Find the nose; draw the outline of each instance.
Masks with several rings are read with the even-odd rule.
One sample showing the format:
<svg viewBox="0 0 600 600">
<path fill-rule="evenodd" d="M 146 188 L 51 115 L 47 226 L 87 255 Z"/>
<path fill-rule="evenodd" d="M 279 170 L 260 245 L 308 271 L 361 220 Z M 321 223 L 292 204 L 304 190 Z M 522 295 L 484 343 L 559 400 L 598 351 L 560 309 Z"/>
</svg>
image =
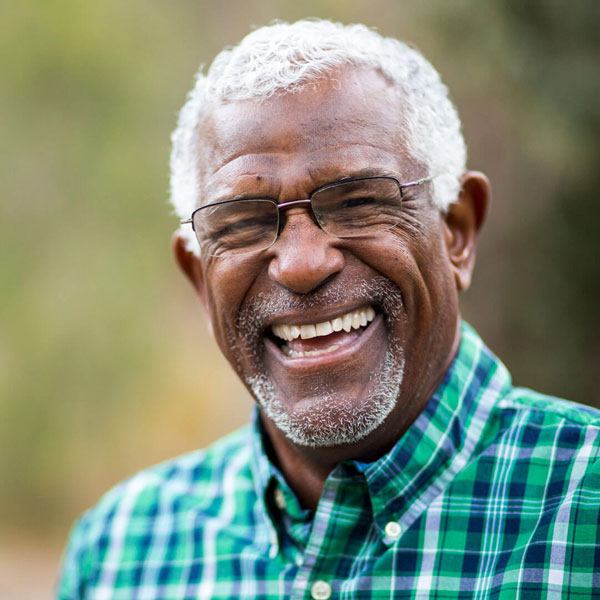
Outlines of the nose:
<svg viewBox="0 0 600 600">
<path fill-rule="evenodd" d="M 343 269 L 344 265 L 344 257 L 342 252 L 337 246 L 339 240 L 327 234 L 316 225 L 305 208 L 293 208 L 287 212 L 285 225 L 277 241 L 272 247 L 273 256 L 270 261 L 268 271 L 269 277 L 283 286 L 296 293 L 305 294 L 317 289 Z"/>
</svg>

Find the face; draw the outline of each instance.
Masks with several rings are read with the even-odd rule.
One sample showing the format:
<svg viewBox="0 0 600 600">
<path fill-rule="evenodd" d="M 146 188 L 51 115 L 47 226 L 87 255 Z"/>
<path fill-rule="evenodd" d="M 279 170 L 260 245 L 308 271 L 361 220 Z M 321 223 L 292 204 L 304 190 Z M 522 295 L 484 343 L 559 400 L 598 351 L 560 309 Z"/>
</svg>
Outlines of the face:
<svg viewBox="0 0 600 600">
<path fill-rule="evenodd" d="M 259 403 L 265 425 L 274 443 L 300 447 L 348 449 L 349 457 L 374 455 L 390 446 L 417 416 L 450 364 L 458 342 L 457 272 L 455 227 L 432 206 L 429 183 L 404 191 L 401 222 L 388 231 L 347 239 L 334 238 L 317 227 L 304 207 L 287 210 L 280 238 L 267 250 L 229 258 L 195 257 L 179 248 L 179 262 L 195 284 L 207 310 L 213 334 L 226 357 Z M 427 171 L 408 153 L 400 98 L 394 88 L 376 72 L 349 69 L 324 82 L 300 92 L 262 101 L 236 101 L 217 106 L 199 128 L 199 168 L 203 189 L 201 205 L 237 197 L 273 198 L 280 202 L 306 198 L 318 187 L 348 177 L 391 175 L 405 183 L 427 176 Z"/>
</svg>

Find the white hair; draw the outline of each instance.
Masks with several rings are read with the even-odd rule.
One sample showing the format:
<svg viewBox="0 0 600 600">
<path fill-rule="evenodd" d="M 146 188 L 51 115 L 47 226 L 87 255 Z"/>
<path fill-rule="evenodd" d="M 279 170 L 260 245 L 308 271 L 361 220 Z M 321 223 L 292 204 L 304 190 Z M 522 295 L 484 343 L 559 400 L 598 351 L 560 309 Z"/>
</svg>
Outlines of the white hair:
<svg viewBox="0 0 600 600">
<path fill-rule="evenodd" d="M 176 214 L 186 220 L 198 205 L 200 184 L 197 168 L 198 128 L 211 106 L 223 101 L 263 99 L 280 94 L 298 92 L 340 68 L 348 66 L 376 69 L 394 83 L 402 97 L 401 109 L 407 126 L 407 148 L 413 158 L 426 166 L 429 176 L 434 176 L 432 198 L 434 205 L 443 211 L 458 197 L 459 179 L 466 167 L 466 149 L 457 112 L 437 71 L 417 50 L 393 38 L 386 38 L 362 24 L 346 25 L 318 19 L 309 19 L 291 23 L 277 22 L 251 32 L 237 46 L 223 50 L 214 60 L 205 76 L 201 67 L 196 76 L 195 84 L 180 112 L 177 126 L 172 135 L 170 198 Z M 183 226 L 180 231 L 195 252 L 200 251 L 190 226 Z"/>
</svg>

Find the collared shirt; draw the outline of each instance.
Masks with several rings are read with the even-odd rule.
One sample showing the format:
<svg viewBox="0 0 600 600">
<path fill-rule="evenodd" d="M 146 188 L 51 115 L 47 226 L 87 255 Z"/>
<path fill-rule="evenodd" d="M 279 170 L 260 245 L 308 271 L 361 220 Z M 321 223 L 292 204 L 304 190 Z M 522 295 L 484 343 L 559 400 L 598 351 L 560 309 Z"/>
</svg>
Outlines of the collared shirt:
<svg viewBox="0 0 600 600">
<path fill-rule="evenodd" d="M 327 479 L 315 513 L 303 509 L 283 477 L 265 454 L 259 420 L 202 451 L 194 452 L 142 472 L 112 490 L 75 525 L 65 557 L 57 596 L 62 599 L 126 600 L 193 599 L 267 599 L 476 598 L 600 598 L 600 412 L 513 386 L 508 372 L 469 326 L 463 323 L 460 351 L 440 386 L 417 419 L 390 452 L 371 464 L 350 461 L 339 464 Z"/>
</svg>

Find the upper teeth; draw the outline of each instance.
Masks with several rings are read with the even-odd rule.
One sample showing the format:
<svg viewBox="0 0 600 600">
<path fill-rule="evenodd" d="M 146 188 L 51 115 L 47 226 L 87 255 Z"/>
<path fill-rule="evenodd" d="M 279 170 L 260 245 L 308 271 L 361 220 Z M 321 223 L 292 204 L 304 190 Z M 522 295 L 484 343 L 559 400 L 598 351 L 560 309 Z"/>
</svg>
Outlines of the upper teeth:
<svg viewBox="0 0 600 600">
<path fill-rule="evenodd" d="M 357 329 L 366 325 L 373 320 L 375 316 L 375 311 L 371 306 L 353 311 L 331 320 L 314 324 L 302 325 L 296 325 L 278 324 L 272 326 L 272 331 L 274 335 L 285 340 L 290 341 L 298 338 L 307 339 L 319 336 L 324 336 L 343 330 L 348 332 L 352 329 Z"/>
</svg>

